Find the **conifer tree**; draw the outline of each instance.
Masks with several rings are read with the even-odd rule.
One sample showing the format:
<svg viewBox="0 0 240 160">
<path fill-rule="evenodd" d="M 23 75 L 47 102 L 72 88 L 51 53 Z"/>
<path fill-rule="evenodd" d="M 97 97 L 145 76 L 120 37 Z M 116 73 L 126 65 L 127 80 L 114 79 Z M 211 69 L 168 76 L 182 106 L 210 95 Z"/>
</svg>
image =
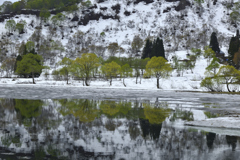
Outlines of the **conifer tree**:
<svg viewBox="0 0 240 160">
<path fill-rule="evenodd" d="M 160 52 L 160 56 L 165 58 L 166 60 L 165 54 L 164 45 L 163 44 L 163 40 L 161 39 L 159 43 Z"/>
<path fill-rule="evenodd" d="M 219 53 L 220 51 L 219 44 L 217 39 L 216 34 L 214 31 L 211 35 L 210 43 L 209 47 L 210 46 L 215 53 Z"/>
<path fill-rule="evenodd" d="M 230 41 L 228 53 L 229 57 L 228 56 L 229 60 L 228 60 L 230 65 L 233 65 L 233 61 L 234 55 L 237 51 L 238 52 L 240 46 L 240 42 L 238 37 L 232 37 Z"/>
<path fill-rule="evenodd" d="M 140 58 L 144 59 L 150 57 L 150 55 L 152 51 L 152 44 L 151 40 L 147 39 L 146 42 L 146 43 L 143 49 L 142 57 Z"/>
</svg>

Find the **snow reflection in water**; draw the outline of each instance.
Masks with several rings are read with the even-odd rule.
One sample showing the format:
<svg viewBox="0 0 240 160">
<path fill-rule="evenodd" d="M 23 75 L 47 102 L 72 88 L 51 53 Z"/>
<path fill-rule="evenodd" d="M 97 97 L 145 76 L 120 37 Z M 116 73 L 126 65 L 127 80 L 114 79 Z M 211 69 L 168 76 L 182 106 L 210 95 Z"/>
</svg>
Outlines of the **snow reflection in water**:
<svg viewBox="0 0 240 160">
<path fill-rule="evenodd" d="M 28 157 L 31 159 L 94 159 L 134 159 L 138 160 L 155 159 L 171 160 L 180 159 L 227 159 L 239 159 L 239 137 L 235 136 L 223 135 L 182 126 L 182 122 L 194 120 L 194 114 L 195 110 L 191 110 L 181 107 L 182 104 L 176 103 L 161 102 L 157 100 L 155 103 L 151 103 L 145 99 L 144 101 L 114 100 L 70 99 L 56 99 L 38 100 L 16 99 L 0 99 L 0 159 L 19 159 L 22 157 Z M 214 117 L 213 113 L 202 111 L 203 115 Z"/>
</svg>

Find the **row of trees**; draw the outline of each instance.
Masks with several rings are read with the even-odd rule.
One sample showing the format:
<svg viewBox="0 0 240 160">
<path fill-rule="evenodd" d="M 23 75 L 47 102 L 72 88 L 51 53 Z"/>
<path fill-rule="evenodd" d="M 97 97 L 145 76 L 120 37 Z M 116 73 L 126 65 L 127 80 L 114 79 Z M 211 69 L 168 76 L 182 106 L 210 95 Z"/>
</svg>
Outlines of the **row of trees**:
<svg viewBox="0 0 240 160">
<path fill-rule="evenodd" d="M 217 40 L 216 33 L 212 32 L 210 43 L 210 47 L 205 47 L 204 55 L 206 59 L 207 57 L 208 59 L 208 67 L 207 65 L 205 74 L 206 76 L 202 81 L 200 85 L 210 91 L 215 92 L 222 92 L 223 90 L 223 85 L 226 84 L 226 89 L 227 87 L 228 92 L 234 92 L 237 90 L 236 85 L 240 85 L 240 71 L 238 70 L 239 66 L 239 60 L 240 62 L 239 56 L 240 46 L 239 37 L 240 39 L 239 32 L 238 30 L 237 33 L 235 37 L 232 37 L 230 43 L 228 52 L 229 54 L 227 61 L 225 63 L 226 65 L 221 66 L 219 60 L 222 57 L 216 57 L 220 51 Z M 234 86 L 230 89 L 230 84 Z M 211 64 L 210 62 L 211 59 Z"/>
<path fill-rule="evenodd" d="M 71 76 L 82 79 L 84 84 L 89 87 L 91 78 L 103 77 L 108 79 L 112 86 L 112 80 L 117 77 L 122 78 L 124 86 L 126 86 L 124 79 L 127 77 L 131 77 L 135 72 L 136 80 L 137 84 L 137 78 L 140 77 L 140 71 L 144 77 L 148 78 L 152 76 L 156 77 L 157 81 L 157 88 L 160 88 L 159 80 L 162 78 L 166 78 L 170 76 L 172 69 L 170 65 L 165 58 L 161 57 L 152 57 L 151 59 L 147 59 L 141 60 L 143 59 L 123 58 L 124 59 L 114 57 L 109 58 L 107 61 L 101 61 L 103 60 L 92 53 L 84 53 L 81 57 L 74 60 L 65 57 L 59 63 L 62 67 L 62 68 L 53 72 L 53 75 L 57 77 L 60 75 L 64 76 L 68 84 L 69 77 Z M 100 71 L 97 70 L 100 69 Z"/>
<path fill-rule="evenodd" d="M 91 1 L 82 2 L 82 0 L 26 0 L 22 0 L 12 3 L 8 1 L 5 1 L 1 7 L 3 13 L 9 13 L 13 12 L 16 13 L 20 13 L 22 9 L 36 9 L 40 10 L 44 8 L 48 10 L 53 9 L 60 11 L 71 11 L 76 10 L 78 9 L 77 4 L 81 2 L 81 5 L 84 6 L 88 7 L 91 5 Z"/>
</svg>

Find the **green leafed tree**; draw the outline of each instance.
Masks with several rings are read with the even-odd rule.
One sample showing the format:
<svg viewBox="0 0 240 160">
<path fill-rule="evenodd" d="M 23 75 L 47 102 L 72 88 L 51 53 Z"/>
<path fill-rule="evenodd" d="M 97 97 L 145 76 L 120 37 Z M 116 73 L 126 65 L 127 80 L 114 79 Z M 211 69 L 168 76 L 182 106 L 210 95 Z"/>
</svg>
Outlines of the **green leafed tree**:
<svg viewBox="0 0 240 160">
<path fill-rule="evenodd" d="M 126 77 L 129 77 L 130 76 L 131 78 L 133 70 L 132 69 L 129 65 L 130 64 L 126 64 L 122 66 L 121 69 L 121 76 L 123 80 L 123 85 L 126 87 L 125 81 L 124 81 Z"/>
<path fill-rule="evenodd" d="M 52 22 L 54 26 L 55 27 L 61 25 L 65 19 L 65 15 L 61 14 L 63 13 L 59 13 L 57 14 L 51 18 Z"/>
<path fill-rule="evenodd" d="M 206 59 L 207 57 L 207 63 L 209 64 L 211 59 L 214 57 L 215 57 L 215 52 L 212 50 L 213 49 L 208 46 L 205 46 L 204 49 L 204 54 L 203 55 Z"/>
<path fill-rule="evenodd" d="M 206 67 L 206 71 L 211 75 L 215 76 L 217 72 L 216 73 L 217 70 L 220 66 L 218 58 L 214 57 L 213 58 L 210 64 L 208 64 L 210 65 Z"/>
<path fill-rule="evenodd" d="M 66 79 L 68 85 L 68 83 L 69 79 L 71 70 L 72 68 L 73 60 L 72 60 L 69 58 L 65 57 L 62 59 L 63 60 L 58 63 L 63 66 L 59 71 L 60 73 L 60 75 L 64 76 L 65 80 Z"/>
<path fill-rule="evenodd" d="M 5 72 L 6 70 L 6 77 L 9 77 L 12 73 L 14 70 L 14 68 L 16 60 L 15 58 L 6 58 L 2 63 L 1 70 L 2 68 Z"/>
<path fill-rule="evenodd" d="M 31 75 L 33 83 L 34 84 L 35 84 L 34 77 L 35 73 L 41 73 L 42 69 L 44 68 L 42 64 L 42 60 L 43 60 L 41 56 L 36 54 L 29 53 L 29 54 L 23 56 L 22 60 L 17 62 L 17 66 L 16 73 L 20 75 L 32 74 Z"/>
<path fill-rule="evenodd" d="M 24 32 L 24 28 L 26 24 L 26 21 L 21 21 L 16 24 L 16 29 L 17 29 L 19 34 L 22 34 Z"/>
<path fill-rule="evenodd" d="M 103 74 L 109 79 L 110 79 L 110 87 L 112 84 L 112 80 L 113 78 L 118 76 L 119 75 L 121 70 L 121 66 L 116 63 L 116 62 L 113 61 L 109 63 L 105 63 L 101 68 Z"/>
<path fill-rule="evenodd" d="M 110 54 L 110 56 L 114 56 L 119 50 L 120 47 L 119 47 L 118 43 L 110 43 L 108 47 L 108 50 Z"/>
<path fill-rule="evenodd" d="M 41 23 L 42 21 L 46 23 L 51 15 L 49 11 L 45 8 L 41 9 L 41 10 L 39 15 L 41 19 Z"/>
<path fill-rule="evenodd" d="M 73 62 L 73 71 L 77 76 L 82 77 L 84 78 L 84 82 L 86 86 L 88 86 L 90 85 L 90 81 L 91 77 L 92 76 L 94 71 L 100 66 L 99 59 L 96 55 L 97 54 L 91 53 L 86 53 L 82 54 L 81 58 L 76 58 Z"/>
<path fill-rule="evenodd" d="M 8 20 L 5 25 L 5 28 L 9 31 L 7 32 L 12 33 L 14 30 L 15 32 L 16 26 L 16 22 L 13 20 Z"/>
<path fill-rule="evenodd" d="M 225 83 L 227 87 L 227 89 L 230 93 L 231 92 L 234 90 L 230 90 L 229 86 L 230 84 L 234 84 L 239 83 L 240 75 L 240 71 L 234 68 L 233 66 L 227 65 L 228 66 L 224 66 L 220 67 L 219 72 L 218 70 L 217 76 L 221 78 Z"/>
<path fill-rule="evenodd" d="M 138 52 L 136 51 L 138 51 L 142 48 L 143 44 L 143 40 L 141 39 L 139 35 L 135 35 L 137 36 L 134 36 L 131 46 L 135 54 Z"/>
<path fill-rule="evenodd" d="M 32 51 L 32 53 L 36 51 L 34 51 L 35 45 L 36 44 L 32 41 L 28 41 L 26 44 L 26 49 L 27 53 L 31 53 Z"/>
<path fill-rule="evenodd" d="M 200 86 L 204 88 L 209 91 L 214 92 L 222 92 L 223 89 L 222 84 L 222 79 L 216 75 L 213 77 L 207 77 L 202 80 L 200 84 Z"/>
<path fill-rule="evenodd" d="M 165 58 L 161 57 L 152 57 L 150 61 L 149 60 L 146 66 L 146 71 L 144 75 L 145 75 L 145 77 L 155 76 L 157 79 L 157 86 L 158 90 L 160 88 L 159 79 L 162 78 L 167 78 L 169 77 L 172 70 L 171 66 L 170 65 Z"/>
</svg>

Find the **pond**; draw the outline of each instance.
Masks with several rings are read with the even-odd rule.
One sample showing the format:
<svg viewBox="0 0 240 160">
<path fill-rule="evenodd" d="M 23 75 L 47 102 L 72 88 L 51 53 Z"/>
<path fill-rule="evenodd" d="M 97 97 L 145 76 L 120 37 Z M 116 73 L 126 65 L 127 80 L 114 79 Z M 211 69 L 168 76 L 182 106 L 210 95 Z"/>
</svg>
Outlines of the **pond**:
<svg viewBox="0 0 240 160">
<path fill-rule="evenodd" d="M 239 148 L 240 132 L 233 130 L 211 130 L 211 128 L 200 128 L 184 126 L 185 121 L 199 120 L 212 117 L 224 116 L 227 106 L 229 115 L 233 111 L 238 113 L 237 96 L 229 95 L 218 95 L 180 92 L 139 91 L 93 90 L 82 89 L 81 93 L 76 89 L 40 89 L 34 92 L 32 88 L 9 88 L 2 88 L 0 103 L 0 160 L 11 159 L 11 160 L 26 159 L 64 159 L 68 160 L 87 159 L 145 160 L 156 159 L 180 160 L 203 159 L 238 159 L 240 155 Z"/>
</svg>

